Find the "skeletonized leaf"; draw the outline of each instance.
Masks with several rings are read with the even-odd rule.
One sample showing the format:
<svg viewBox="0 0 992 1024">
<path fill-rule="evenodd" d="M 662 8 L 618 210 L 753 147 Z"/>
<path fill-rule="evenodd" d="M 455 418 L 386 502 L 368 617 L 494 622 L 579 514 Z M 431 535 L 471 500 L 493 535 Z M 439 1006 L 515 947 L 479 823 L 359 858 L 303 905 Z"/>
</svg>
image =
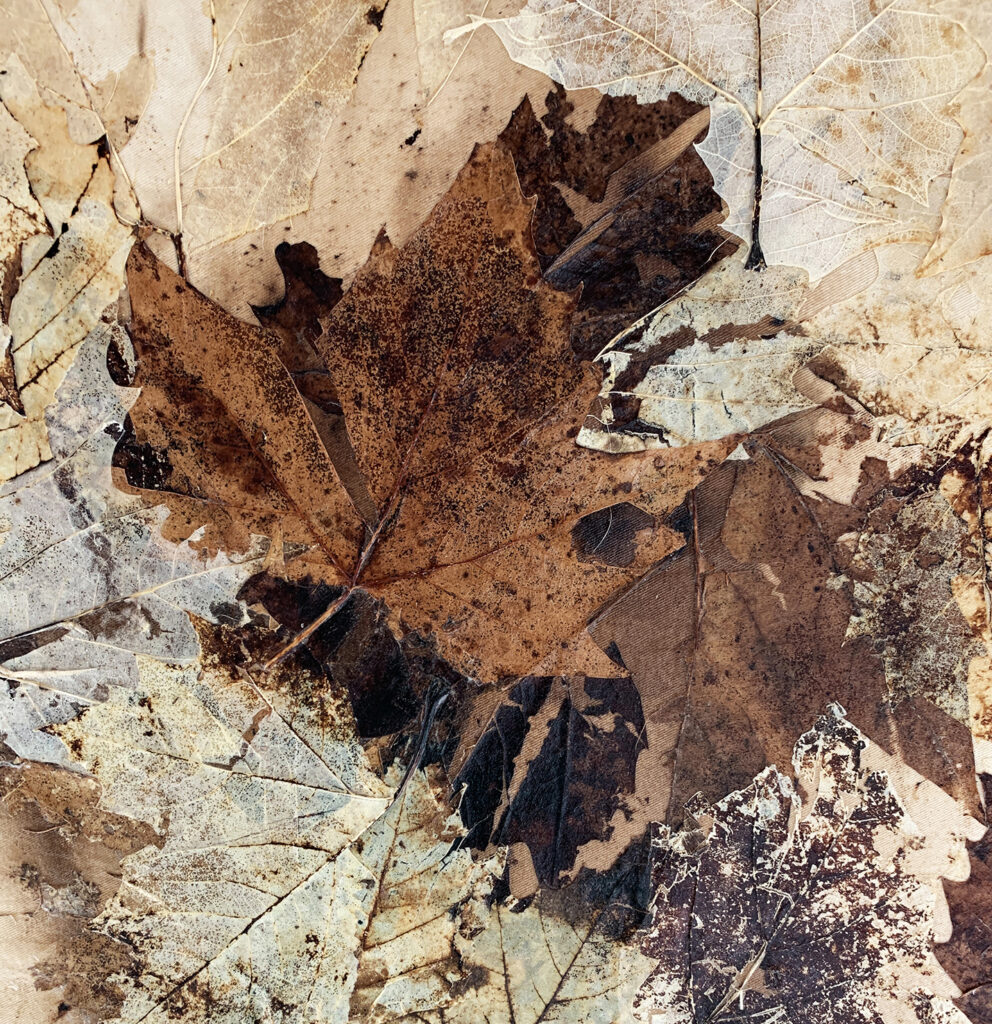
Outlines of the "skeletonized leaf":
<svg viewBox="0 0 992 1024">
<path fill-rule="evenodd" d="M 773 766 L 760 773 L 750 785 L 710 806 L 697 800 L 688 809 L 696 828 L 675 834 L 661 827 L 654 836 L 656 902 L 653 921 L 642 949 L 659 964 L 640 991 L 635 1006 L 643 1018 L 681 1024 L 709 1021 L 771 1020 L 821 1022 L 880 1021 L 897 1012 L 922 1022 L 960 1020 L 948 999 L 956 990 L 932 955 L 933 891 L 913 867 L 925 840 L 902 807 L 885 773 L 862 768 L 861 753 L 869 743 L 835 707 L 797 742 L 793 763 L 800 789 Z"/>
<path fill-rule="evenodd" d="M 257 540 L 241 559 L 207 555 L 188 543 L 172 544 L 160 535 L 163 513 L 121 493 L 113 486 L 111 464 L 122 422 L 136 392 L 112 385 L 106 368 L 108 340 L 120 327 L 103 325 L 92 333 L 60 386 L 47 418 L 53 459 L 0 490 L 0 675 L 6 682 L 0 706 L 0 737 L 23 758 L 65 763 L 64 745 L 41 727 L 71 718 L 83 708 L 108 698 L 111 689 L 135 685 L 134 653 L 139 652 L 178 663 L 196 658 L 198 646 L 186 610 L 211 618 L 222 615 L 239 619 L 244 614 L 231 600 L 240 583 L 259 567 L 265 549 Z"/>
<path fill-rule="evenodd" d="M 127 983 L 119 1021 L 184 1019 L 188 1021 L 244 1019 L 256 999 L 293 1005 L 301 992 L 314 991 L 315 1006 L 348 1008 L 340 957 L 350 952 L 357 910 L 353 900 L 336 901 L 337 855 L 384 811 L 392 791 L 369 771 L 352 735 L 346 705 L 330 693 L 322 711 L 299 716 L 281 709 L 280 691 L 299 684 L 298 666 L 275 678 L 276 691 L 264 691 L 235 667 L 236 637 L 203 628 L 204 662 L 180 670 L 139 656 L 140 682 L 134 691 L 117 693 L 59 730 L 76 759 L 102 782 L 104 809 L 146 822 L 166 834 L 162 848 L 148 847 L 125 860 L 123 886 L 98 923 L 110 936 L 128 941 L 140 967 Z"/>
</svg>

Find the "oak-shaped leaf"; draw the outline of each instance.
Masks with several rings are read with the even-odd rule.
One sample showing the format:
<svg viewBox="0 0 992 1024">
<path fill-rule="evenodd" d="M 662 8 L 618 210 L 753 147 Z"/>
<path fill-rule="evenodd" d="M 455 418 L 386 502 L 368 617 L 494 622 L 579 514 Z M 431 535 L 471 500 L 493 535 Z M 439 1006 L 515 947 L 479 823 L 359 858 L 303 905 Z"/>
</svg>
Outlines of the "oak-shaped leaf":
<svg viewBox="0 0 992 1024">
<path fill-rule="evenodd" d="M 472 25 L 491 23 L 514 60 L 544 72 L 570 89 L 595 86 L 612 95 L 630 94 L 645 102 L 676 93 L 711 106 L 710 131 L 698 148 L 730 210 L 726 228 L 752 246 L 752 259 L 803 267 L 816 279 L 861 251 L 889 241 L 930 241 L 937 229 L 929 192 L 936 179 L 950 171 L 963 132 L 949 114 L 952 99 L 982 69 L 984 54 L 958 23 L 937 13 L 929 0 L 834 0 L 813 4 L 800 0 L 728 0 L 699 7 L 680 0 L 532 0 L 518 15 L 504 19 L 473 18 Z"/>
<path fill-rule="evenodd" d="M 385 600 L 400 626 L 434 636 L 440 653 L 462 671 L 491 679 L 525 674 L 551 653 L 563 654 L 564 670 L 615 669 L 583 632 L 594 608 L 680 543 L 667 529 L 644 530 L 629 565 L 613 566 L 582 556 L 572 546 L 571 529 L 581 517 L 627 500 L 654 518 L 665 514 L 728 453 L 729 441 L 672 453 L 646 453 L 623 459 L 579 449 L 574 440 L 598 389 L 597 373 L 571 356 L 568 329 L 577 298 L 543 282 L 531 237 L 532 204 L 522 197 L 510 155 L 501 145 L 480 146 L 416 236 L 399 250 L 382 237 L 345 295 L 327 313 L 313 345 L 343 410 L 362 493 L 345 480 L 287 367 L 279 360 L 276 337 L 228 316 L 142 249 L 134 251 L 128 276 L 142 395 L 130 414 L 137 440 L 165 453 L 171 471 L 149 499 L 169 506 L 174 537 L 207 526 L 206 544 L 229 551 L 243 547 L 254 534 L 281 538 L 288 572 L 343 587 L 342 602 L 356 585 Z"/>
<path fill-rule="evenodd" d="M 864 768 L 860 756 L 869 743 L 844 717 L 837 704 L 797 744 L 792 763 L 800 788 L 772 765 L 747 786 L 710 806 L 700 799 L 689 806 L 690 824 L 678 833 L 661 826 L 654 835 L 654 918 L 641 947 L 658 964 L 635 1000 L 635 1010 L 646 1019 L 662 1019 L 673 1024 L 730 1021 L 878 1022 L 894 1011 L 921 1022 L 954 1019 L 947 995 L 954 992 L 933 956 L 933 889 L 915 873 L 912 859 L 924 840 L 902 806 L 885 773 Z"/>
</svg>

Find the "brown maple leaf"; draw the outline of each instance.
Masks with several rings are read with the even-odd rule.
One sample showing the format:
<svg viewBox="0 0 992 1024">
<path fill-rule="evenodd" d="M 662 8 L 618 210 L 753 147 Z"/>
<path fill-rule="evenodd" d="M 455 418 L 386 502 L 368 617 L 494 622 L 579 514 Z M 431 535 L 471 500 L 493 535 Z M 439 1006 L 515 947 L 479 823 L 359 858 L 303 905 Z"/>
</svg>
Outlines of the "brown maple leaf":
<svg viewBox="0 0 992 1024">
<path fill-rule="evenodd" d="M 878 443 L 870 427 L 851 407 L 841 403 L 791 416 L 762 430 L 745 442 L 750 458 L 726 462 L 694 491 L 667 524 L 684 532 L 687 544 L 657 566 L 594 621 L 589 630 L 601 646 L 614 645 L 638 686 L 647 727 L 646 749 L 638 761 L 637 804 L 630 826 L 634 832 L 665 813 L 657 802 L 668 803 L 667 820 L 679 820 L 684 802 L 698 792 L 712 800 L 744 785 L 768 763 L 787 764 L 792 744 L 804 729 L 810 710 L 836 700 L 848 709 L 850 720 L 873 740 L 972 808 L 975 804 L 972 743 L 968 727 L 931 701 L 933 690 L 953 686 L 953 674 L 943 674 L 928 688 L 895 689 L 872 639 L 849 629 L 858 607 L 852 578 L 858 536 L 868 532 L 872 514 L 896 493 L 912 496 L 933 488 L 926 476 L 899 468 L 897 451 Z M 842 461 L 825 470 L 832 449 Z M 847 495 L 837 494 L 835 485 L 846 480 Z"/>
<path fill-rule="evenodd" d="M 600 386 L 597 372 L 571 355 L 568 331 L 578 295 L 555 290 L 542 279 L 531 235 L 532 203 L 522 197 L 510 154 L 499 144 L 478 147 L 451 188 L 409 243 L 398 249 L 382 237 L 348 291 L 323 318 L 312 346 L 344 415 L 358 473 L 349 480 L 292 374 L 280 358 L 281 339 L 230 317 L 142 249 L 134 253 L 127 270 L 143 393 L 131 413 L 137 440 L 164 452 L 171 468 L 164 482 L 173 535 L 187 536 L 206 525 L 205 544 L 227 548 L 243 546 L 252 532 L 276 539 L 270 563 L 294 554 L 286 571 L 341 587 L 340 597 L 297 638 L 306 638 L 360 587 L 385 600 L 402 627 L 434 635 L 439 651 L 463 672 L 488 678 L 523 675 L 556 651 L 556 670 L 617 672 L 583 631 L 591 612 L 682 542 L 675 532 L 661 527 L 640 530 L 626 565 L 612 565 L 576 550 L 571 531 L 581 517 L 621 502 L 633 503 L 652 519 L 666 514 L 726 455 L 732 442 L 618 457 L 579 449 L 574 440 Z"/>
</svg>

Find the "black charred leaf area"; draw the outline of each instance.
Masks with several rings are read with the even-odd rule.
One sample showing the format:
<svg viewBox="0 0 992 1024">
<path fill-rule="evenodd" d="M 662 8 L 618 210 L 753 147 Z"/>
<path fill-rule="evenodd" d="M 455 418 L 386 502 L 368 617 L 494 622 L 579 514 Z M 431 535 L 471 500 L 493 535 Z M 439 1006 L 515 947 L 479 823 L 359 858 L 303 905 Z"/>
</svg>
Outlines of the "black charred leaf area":
<svg viewBox="0 0 992 1024">
<path fill-rule="evenodd" d="M 463 788 L 461 812 L 470 845 L 482 849 L 491 841 L 503 844 L 522 842 L 528 846 L 539 882 L 545 886 L 557 886 L 561 875 L 574 865 L 579 847 L 593 840 L 608 840 L 612 832 L 610 821 L 622 804 L 623 795 L 634 791 L 636 760 L 643 746 L 643 713 L 635 686 L 630 679 L 587 679 L 565 682 L 557 677 L 530 677 L 517 684 L 496 713 L 453 785 Z M 528 765 L 518 764 L 529 730 L 537 727 L 536 718 L 546 731 L 538 751 Z M 518 786 L 513 786 L 515 773 L 524 772 Z"/>
<path fill-rule="evenodd" d="M 311 635 L 305 648 L 315 670 L 325 674 L 347 690 L 361 739 L 393 738 L 388 757 L 401 756 L 410 739 L 418 736 L 418 724 L 429 690 L 441 687 L 457 687 L 462 678 L 415 633 L 399 643 L 388 626 L 385 605 L 365 592 L 357 589 L 339 611 Z M 279 624 L 282 641 L 291 640 L 322 614 L 341 593 L 341 588 L 305 582 L 289 582 L 263 573 L 249 579 L 238 595 L 255 613 L 264 612 Z M 424 753 L 423 764 L 446 760 L 453 738 L 448 735 L 449 716 L 441 715 Z M 436 742 L 439 728 L 445 737 L 439 748 Z"/>
</svg>

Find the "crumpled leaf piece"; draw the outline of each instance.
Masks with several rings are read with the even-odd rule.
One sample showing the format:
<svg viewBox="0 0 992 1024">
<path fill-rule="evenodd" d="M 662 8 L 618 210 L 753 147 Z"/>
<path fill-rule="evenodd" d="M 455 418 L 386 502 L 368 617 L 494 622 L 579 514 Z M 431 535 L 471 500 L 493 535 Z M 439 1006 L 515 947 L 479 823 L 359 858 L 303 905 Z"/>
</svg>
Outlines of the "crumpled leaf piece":
<svg viewBox="0 0 992 1024">
<path fill-rule="evenodd" d="M 119 327 L 103 325 L 88 338 L 59 389 L 46 417 L 54 459 L 0 489 L 0 675 L 6 682 L 0 707 L 0 737 L 23 758 L 66 764 L 66 748 L 42 727 L 71 718 L 88 705 L 106 699 L 113 689 L 135 685 L 134 654 L 138 652 L 180 663 L 195 659 L 199 647 L 186 610 L 208 618 L 242 619 L 244 614 L 233 598 L 241 582 L 259 568 L 265 549 L 258 540 L 237 560 L 164 541 L 159 530 L 163 513 L 119 492 L 113 485 L 111 463 L 122 422 L 136 392 L 112 385 L 106 367 L 108 343 Z"/>
<path fill-rule="evenodd" d="M 599 450 L 619 452 L 683 444 L 758 430 L 778 419 L 832 399 L 805 365 L 823 350 L 823 340 L 806 332 L 802 324 L 823 310 L 866 289 L 878 275 L 878 262 L 872 252 L 845 263 L 811 289 L 805 273 L 786 267 L 748 269 L 742 255 L 725 260 L 686 291 L 659 309 L 639 331 L 619 339 L 617 345 L 602 356 L 608 366 L 597 412 L 588 418 L 579 437 L 580 443 Z"/>
<path fill-rule="evenodd" d="M 52 457 L 44 415 L 80 346 L 122 287 L 125 261 L 133 239 L 130 230 L 120 223 L 114 209 L 114 177 L 107 160 L 94 146 L 73 142 L 64 110 L 46 106 L 34 82 L 16 54 L 4 60 L 0 88 L 4 119 L 15 124 L 34 141 L 22 162 L 30 193 L 15 181 L 3 190 L 21 214 L 14 234 L 5 235 L 3 254 L 4 296 L 0 309 L 11 338 L 5 346 L 0 338 L 0 360 L 8 365 L 0 374 L 11 400 L 0 406 L 0 481 L 9 480 Z M 20 281 L 5 278 L 13 273 L 20 256 Z"/>
<path fill-rule="evenodd" d="M 709 5 L 701 14 L 682 0 L 604 2 L 532 0 L 520 14 L 506 19 L 474 19 L 472 25 L 491 24 L 513 59 L 550 75 L 568 88 L 597 87 L 611 94 L 633 94 L 641 100 L 657 100 L 677 91 L 689 99 L 711 104 L 710 132 L 698 148 L 731 212 L 725 226 L 772 263 L 804 267 L 814 280 L 866 248 L 893 241 L 930 241 L 935 229 L 929 201 L 932 182 L 950 169 L 962 132 L 948 114 L 949 101 L 981 70 L 984 55 L 955 21 L 935 15 L 928 0 L 901 5 L 891 0 L 838 0 L 812 5 L 801 2 Z"/>
<path fill-rule="evenodd" d="M 472 844 L 483 850 L 489 841 L 502 845 L 527 844 L 537 880 L 542 886 L 555 886 L 568 876 L 580 847 L 594 839 L 609 840 L 611 819 L 625 795 L 634 792 L 636 760 L 643 744 L 644 719 L 636 689 L 630 679 L 569 679 L 528 677 L 517 683 L 494 713 L 484 733 L 477 739 L 453 783 L 456 793 L 461 789 L 460 810 Z"/>
<path fill-rule="evenodd" d="M 547 112 L 538 120 L 528 98 L 517 107 L 498 140 L 512 151 L 523 193 L 537 197 L 533 229 L 538 257 L 547 281 L 561 290 L 582 289 L 572 326 L 572 346 L 582 358 L 594 358 L 646 314 L 699 278 L 736 249 L 736 242 L 714 226 L 721 217 L 721 204 L 709 174 L 691 144 L 705 132 L 709 112 L 676 96 L 654 103 L 639 103 L 630 96 L 601 96 L 589 124 L 580 131 L 569 122 L 589 99 L 581 94 L 570 96 L 560 86 L 546 97 Z"/>
<path fill-rule="evenodd" d="M 932 955 L 933 891 L 915 872 L 913 861 L 925 841 L 901 805 L 884 772 L 862 768 L 861 752 L 869 744 L 835 706 L 799 739 L 792 762 L 801 790 L 773 766 L 763 770 L 746 789 L 732 793 L 711 807 L 699 800 L 688 809 L 694 826 L 678 834 L 660 826 L 653 837 L 655 901 L 653 922 L 641 946 L 659 964 L 639 992 L 635 1007 L 643 1018 L 662 1016 L 673 1024 L 754 1019 L 795 1019 L 800 1006 L 803 1021 L 876 1021 L 898 1011 L 922 1022 L 954 1020 L 948 998 L 955 989 Z"/>
<path fill-rule="evenodd" d="M 530 238 L 531 204 L 522 199 L 508 152 L 481 146 L 411 243 L 398 250 L 382 239 L 351 287 L 323 320 L 323 332 L 314 343 L 343 410 L 357 466 L 377 515 L 367 536 L 359 500 L 349 495 L 291 376 L 278 359 L 271 336 L 231 319 L 143 251 L 136 251 L 129 268 L 134 337 L 149 373 L 136 381 L 145 388 L 131 415 L 138 439 L 166 451 L 176 473 L 147 497 L 179 512 L 182 537 L 204 522 L 211 524 L 209 543 L 231 549 L 252 531 L 311 543 L 294 570 L 383 597 L 402 626 L 434 637 L 440 653 L 462 672 L 493 678 L 522 675 L 582 633 L 589 612 L 668 550 L 674 538 L 664 530 L 644 531 L 630 564 L 620 567 L 584 560 L 573 550 L 570 531 L 580 517 L 627 499 L 652 516 L 668 510 L 730 450 L 727 440 L 681 453 L 648 453 L 620 461 L 578 448 L 573 441 L 599 385 L 592 369 L 572 360 L 567 326 L 575 299 L 543 283 Z M 616 674 L 609 660 L 590 645 L 565 669 Z M 215 426 L 216 446 L 198 427 L 206 418 Z"/>
</svg>

